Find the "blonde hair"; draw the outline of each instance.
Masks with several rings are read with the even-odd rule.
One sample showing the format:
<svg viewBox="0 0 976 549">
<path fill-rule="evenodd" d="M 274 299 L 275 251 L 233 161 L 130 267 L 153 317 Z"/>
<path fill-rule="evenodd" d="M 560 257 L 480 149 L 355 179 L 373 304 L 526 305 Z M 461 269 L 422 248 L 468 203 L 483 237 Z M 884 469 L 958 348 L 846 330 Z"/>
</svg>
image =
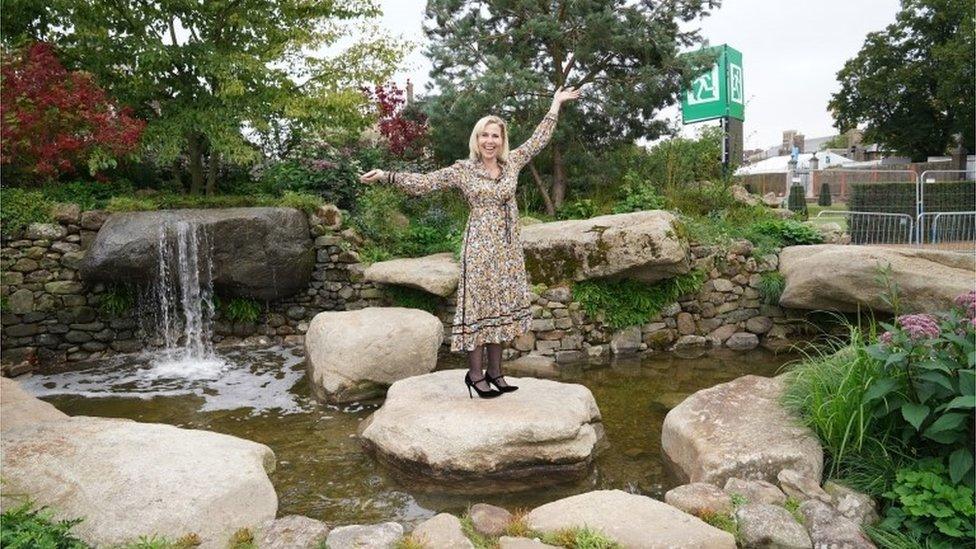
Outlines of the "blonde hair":
<svg viewBox="0 0 976 549">
<path fill-rule="evenodd" d="M 490 124 L 496 124 L 501 128 L 502 138 L 502 145 L 500 151 L 498 151 L 497 156 L 500 160 L 508 162 L 509 143 L 507 127 L 506 123 L 499 117 L 494 115 L 490 115 L 482 118 L 476 123 L 471 133 L 469 141 L 469 158 L 474 161 L 480 160 L 480 154 L 478 146 L 478 135 Z"/>
</svg>

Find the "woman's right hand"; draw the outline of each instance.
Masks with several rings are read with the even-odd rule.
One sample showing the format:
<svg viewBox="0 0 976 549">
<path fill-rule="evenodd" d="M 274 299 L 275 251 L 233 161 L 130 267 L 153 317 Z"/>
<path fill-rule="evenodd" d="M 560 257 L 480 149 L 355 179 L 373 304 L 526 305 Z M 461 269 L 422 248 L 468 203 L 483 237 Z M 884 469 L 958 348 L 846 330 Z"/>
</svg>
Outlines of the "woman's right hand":
<svg viewBox="0 0 976 549">
<path fill-rule="evenodd" d="M 386 173 L 382 170 L 378 169 L 374 169 L 361 175 L 359 179 L 361 183 L 369 184 L 386 179 Z"/>
</svg>

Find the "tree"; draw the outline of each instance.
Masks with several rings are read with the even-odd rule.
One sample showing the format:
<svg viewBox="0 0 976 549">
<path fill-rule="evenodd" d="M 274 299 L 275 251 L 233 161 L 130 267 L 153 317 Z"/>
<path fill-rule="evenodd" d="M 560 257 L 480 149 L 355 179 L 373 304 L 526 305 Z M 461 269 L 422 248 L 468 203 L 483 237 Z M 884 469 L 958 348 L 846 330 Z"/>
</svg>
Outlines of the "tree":
<svg viewBox="0 0 976 549">
<path fill-rule="evenodd" d="M 895 22 L 882 31 L 870 33 L 857 56 L 847 61 L 838 75 L 841 88 L 831 99 L 828 107 L 834 114 L 836 127 L 843 132 L 864 124 L 864 141 L 877 143 L 917 160 L 924 160 L 927 156 L 944 154 L 954 141 L 954 134 L 961 134 L 963 146 L 972 152 L 976 146 L 974 97 L 976 93 L 976 61 L 973 54 L 976 44 L 972 4 L 971 0 L 904 0 Z"/>
<path fill-rule="evenodd" d="M 510 123 L 512 146 L 527 137 L 548 107 L 555 88 L 562 86 L 587 86 L 583 99 L 564 111 L 549 153 L 529 164 L 529 170 L 550 214 L 562 205 L 566 195 L 568 167 L 587 165 L 597 151 L 639 138 L 652 139 L 668 131 L 667 122 L 652 119 L 661 108 L 674 103 L 692 78 L 713 60 L 709 54 L 678 56 L 678 49 L 699 43 L 698 31 L 682 31 L 677 23 L 697 18 L 719 3 L 715 0 L 676 0 L 658 3 L 617 0 L 603 2 L 500 0 L 428 0 L 425 31 L 431 42 L 428 54 L 433 62 L 432 76 L 441 94 L 427 99 L 435 154 L 443 161 L 466 155 L 468 133 L 476 120 L 488 113 L 500 114 Z M 543 181 L 541 169 L 552 173 L 551 187 Z"/>
<path fill-rule="evenodd" d="M 32 39 L 57 43 L 68 67 L 85 69 L 95 75 L 97 81 L 147 121 L 145 151 L 160 164 L 176 164 L 185 155 L 193 192 L 214 192 L 221 161 L 250 162 L 263 155 L 282 156 L 309 132 L 343 136 L 357 133 L 371 121 L 359 86 L 387 78 L 402 53 L 402 45 L 374 31 L 370 39 L 358 41 L 333 57 L 321 57 L 307 52 L 333 46 L 380 13 L 372 0 L 345 0 L 341 2 L 311 2 L 303 0 L 209 0 L 205 2 L 120 0 L 20 0 L 5 4 L 2 19 L 6 46 Z"/>
<path fill-rule="evenodd" d="M 423 146 L 428 131 L 427 118 L 424 113 L 416 111 L 406 104 L 403 91 L 392 82 L 385 85 L 376 85 L 372 90 L 364 88 L 364 93 L 375 106 L 379 116 L 378 125 L 379 132 L 386 140 L 386 144 L 390 153 L 397 157 L 406 158 L 415 158 L 423 154 Z"/>
<path fill-rule="evenodd" d="M 146 122 L 132 117 L 128 109 L 120 109 L 92 79 L 89 74 L 76 71 L 70 73 L 62 66 L 50 44 L 35 43 L 4 59 L 0 71 L 0 122 L 2 137 L 0 141 L 0 160 L 6 181 L 22 179 L 34 183 L 55 179 L 62 174 L 74 173 L 79 167 L 86 167 L 93 176 L 101 170 L 115 165 L 117 159 L 132 153 L 137 147 Z"/>
</svg>

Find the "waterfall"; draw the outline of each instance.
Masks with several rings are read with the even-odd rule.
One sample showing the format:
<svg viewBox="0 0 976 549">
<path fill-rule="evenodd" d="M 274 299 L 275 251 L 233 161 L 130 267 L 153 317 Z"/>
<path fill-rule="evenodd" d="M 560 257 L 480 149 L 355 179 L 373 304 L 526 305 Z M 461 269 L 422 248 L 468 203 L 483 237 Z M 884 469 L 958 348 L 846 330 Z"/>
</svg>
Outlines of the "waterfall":
<svg viewBox="0 0 976 549">
<path fill-rule="evenodd" d="M 148 289 L 148 295 L 142 300 L 149 312 L 141 317 L 151 321 L 162 345 L 152 362 L 152 373 L 160 377 L 212 377 L 218 374 L 226 363 L 215 353 L 212 342 L 212 326 L 215 310 L 213 284 L 212 244 L 209 232 L 201 225 L 182 220 L 163 224 L 158 227 L 158 266 L 155 279 Z"/>
</svg>

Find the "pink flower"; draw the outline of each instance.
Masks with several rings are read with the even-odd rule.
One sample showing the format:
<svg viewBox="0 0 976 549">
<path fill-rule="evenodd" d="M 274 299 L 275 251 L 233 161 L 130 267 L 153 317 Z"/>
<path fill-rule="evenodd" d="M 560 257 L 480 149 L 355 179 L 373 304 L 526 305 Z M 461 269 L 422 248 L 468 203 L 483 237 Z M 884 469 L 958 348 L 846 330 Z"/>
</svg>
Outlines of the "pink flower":
<svg viewBox="0 0 976 549">
<path fill-rule="evenodd" d="M 969 318 L 976 316 L 976 290 L 971 290 L 968 292 L 960 295 L 953 301 L 957 306 L 964 310 Z"/>
<path fill-rule="evenodd" d="M 941 332 L 939 325 L 935 318 L 928 314 L 921 313 L 921 314 L 900 315 L 896 320 L 897 324 L 907 333 L 912 340 L 918 340 L 938 337 Z"/>
<path fill-rule="evenodd" d="M 890 345 L 892 343 L 893 335 L 890 331 L 886 331 L 878 337 L 878 341 L 882 343 Z"/>
</svg>

